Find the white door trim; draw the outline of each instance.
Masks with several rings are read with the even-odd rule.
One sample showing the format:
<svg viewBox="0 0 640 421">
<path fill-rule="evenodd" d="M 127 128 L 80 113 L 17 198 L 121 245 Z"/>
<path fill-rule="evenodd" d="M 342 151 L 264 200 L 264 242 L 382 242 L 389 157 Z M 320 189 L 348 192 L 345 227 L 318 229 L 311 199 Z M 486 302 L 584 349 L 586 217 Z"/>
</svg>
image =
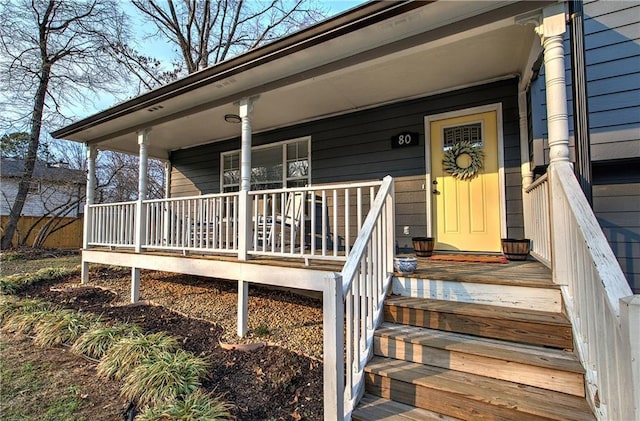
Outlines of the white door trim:
<svg viewBox="0 0 640 421">
<path fill-rule="evenodd" d="M 496 111 L 498 158 L 498 166 L 500 223 L 500 232 L 501 238 L 507 237 L 506 204 L 506 186 L 504 166 L 504 149 L 503 128 L 502 103 L 496 103 L 487 105 L 458 110 L 437 114 L 424 116 L 425 150 L 426 188 L 426 220 L 427 236 L 432 237 L 435 231 L 435 227 L 433 227 L 432 190 L 431 165 L 431 135 L 430 122 L 473 114 L 478 114 L 492 111 Z"/>
</svg>

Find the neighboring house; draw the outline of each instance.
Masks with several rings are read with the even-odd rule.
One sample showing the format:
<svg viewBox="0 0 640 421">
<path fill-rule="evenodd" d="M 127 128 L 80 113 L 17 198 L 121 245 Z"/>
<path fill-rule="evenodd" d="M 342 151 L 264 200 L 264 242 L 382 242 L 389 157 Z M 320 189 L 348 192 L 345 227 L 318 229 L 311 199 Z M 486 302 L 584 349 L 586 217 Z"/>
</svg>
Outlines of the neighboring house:
<svg viewBox="0 0 640 421">
<path fill-rule="evenodd" d="M 26 201 L 20 218 L 16 238 L 21 238 L 28 234 L 23 244 L 31 245 L 41 229 L 46 223 L 50 229 L 65 226 L 50 235 L 42 246 L 54 248 L 78 248 L 82 246 L 82 212 L 84 203 L 83 199 L 86 188 L 86 177 L 83 171 L 67 168 L 58 164 L 49 164 L 38 160 L 35 166 Z M 1 191 L 0 215 L 4 227 L 18 191 L 18 184 L 24 168 L 24 160 L 9 158 L 2 158 L 0 163 Z"/>
<path fill-rule="evenodd" d="M 239 291 L 238 335 L 246 334 L 247 282 L 323 291 L 325 419 L 379 419 L 381 413 L 429 410 L 466 420 L 490 413 L 499 418 L 632 419 L 640 417 L 640 298 L 631 294 L 637 289 L 640 146 L 638 33 L 640 4 L 629 2 L 592 2 L 585 5 L 585 37 L 568 37 L 578 15 L 568 14 L 568 3 L 547 1 L 419 2 L 371 2 L 302 31 L 203 70 L 53 132 L 53 136 L 87 143 L 89 174 L 94 174 L 97 149 L 126 151 L 140 155 L 139 199 L 135 202 L 93 205 L 94 176 L 89 178 L 82 280 L 87 281 L 89 261 L 132 266 L 132 300 L 138 300 L 140 269 L 157 269 L 237 280 Z M 390 274 L 394 251 L 411 251 L 413 236 L 434 237 L 436 252 L 498 253 L 502 238 L 531 238 L 534 262 L 490 270 L 491 277 L 457 265 L 459 273 L 431 272 L 433 263 L 423 262 L 425 273 L 411 277 Z M 608 240 L 578 183 L 572 166 L 574 110 L 592 139 L 593 177 L 578 168 L 578 177 L 593 181 L 594 207 Z M 167 199 L 145 201 L 147 157 L 165 160 L 170 167 Z M 572 63 L 584 40 L 588 98 L 579 91 L 572 101 Z M 377 330 L 384 309 L 384 320 L 420 326 L 398 330 L 390 324 Z M 411 297 L 384 297 L 392 286 L 394 293 Z M 513 342 L 539 345 L 535 348 L 515 346 Z M 613 245 L 626 277 L 608 243 Z M 372 394 L 402 402 L 393 404 Z M 589 115 L 577 103 L 589 105 Z"/>
</svg>

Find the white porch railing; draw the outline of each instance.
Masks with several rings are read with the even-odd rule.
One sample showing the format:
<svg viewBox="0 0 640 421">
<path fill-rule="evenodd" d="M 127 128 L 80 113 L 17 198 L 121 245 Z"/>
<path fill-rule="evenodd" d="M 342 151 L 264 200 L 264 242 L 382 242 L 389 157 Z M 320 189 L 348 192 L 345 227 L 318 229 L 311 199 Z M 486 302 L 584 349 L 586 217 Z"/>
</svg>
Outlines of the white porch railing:
<svg viewBox="0 0 640 421">
<path fill-rule="evenodd" d="M 640 296 L 634 296 L 600 227 L 574 175 L 570 165 L 558 164 L 550 166 L 548 186 L 551 196 L 537 192 L 538 186 L 530 189 L 532 205 L 538 212 L 529 213 L 528 219 L 544 214 L 552 221 L 550 233 L 550 252 L 554 281 L 562 286 L 563 299 L 574 330 L 574 341 L 580 358 L 586 370 L 588 400 L 599 420 L 640 420 Z M 529 220 L 526 226 L 532 227 L 539 221 Z"/>
<path fill-rule="evenodd" d="M 310 187 L 257 191 L 248 192 L 252 209 L 253 233 L 252 247 L 248 254 L 335 260 L 345 261 L 363 224 L 363 219 L 370 210 L 381 181 L 359 183 L 323 185 Z"/>
<path fill-rule="evenodd" d="M 346 261 L 349 253 L 382 181 L 328 185 L 299 188 L 248 192 L 249 203 L 251 240 L 247 242 L 247 254 Z M 87 234 L 88 246 L 136 247 L 140 249 L 239 254 L 240 250 L 240 193 L 225 193 L 176 198 L 89 205 L 88 210 L 91 223 Z M 140 245 L 136 243 L 136 234 L 139 230 Z"/>
<path fill-rule="evenodd" d="M 324 349 L 325 355 L 324 400 L 324 419 L 350 419 L 353 410 L 364 390 L 364 369 L 373 352 L 373 335 L 381 319 L 384 299 L 391 280 L 394 250 L 394 186 L 392 177 L 386 177 L 351 249 L 347 260 L 340 275 L 335 283 L 329 283 L 324 295 Z"/>
<path fill-rule="evenodd" d="M 143 201 L 145 220 L 145 227 L 143 248 L 152 249 L 187 251 L 200 251 L 237 253 L 238 245 L 238 207 L 239 197 L 238 193 L 229 193 L 225 194 L 215 194 L 181 198 L 150 200 Z"/>
<path fill-rule="evenodd" d="M 135 218 L 137 201 L 125 202 L 107 204 L 96 204 L 88 206 L 90 224 L 86 233 L 88 245 L 93 246 L 124 247 L 134 247 L 135 243 Z"/>
<path fill-rule="evenodd" d="M 527 236 L 531 240 L 532 246 L 531 254 L 547 266 L 551 268 L 551 247 L 549 211 L 549 185 L 546 173 L 525 189 L 524 201 L 525 213 L 531 217 L 525 220 Z"/>
</svg>

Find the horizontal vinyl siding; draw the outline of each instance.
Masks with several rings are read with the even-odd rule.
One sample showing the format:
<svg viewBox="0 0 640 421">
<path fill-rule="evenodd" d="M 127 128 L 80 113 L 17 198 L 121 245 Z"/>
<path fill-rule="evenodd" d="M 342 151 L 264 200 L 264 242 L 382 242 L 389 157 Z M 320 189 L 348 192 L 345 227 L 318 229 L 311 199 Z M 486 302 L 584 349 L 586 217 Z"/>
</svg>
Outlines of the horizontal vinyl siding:
<svg viewBox="0 0 640 421">
<path fill-rule="evenodd" d="M 511 79 L 419 99 L 411 100 L 253 135 L 253 146 L 311 135 L 311 168 L 312 184 L 318 184 L 380 179 L 389 174 L 397 180 L 396 226 L 400 241 L 409 246 L 410 236 L 426 236 L 426 194 L 423 188 L 425 175 L 424 116 L 495 103 L 502 103 L 505 165 L 507 198 L 508 232 L 509 237 L 523 237 L 522 220 L 519 131 L 517 100 L 517 79 Z M 240 148 L 239 138 L 231 141 L 210 144 L 184 150 L 174 151 L 171 156 L 173 166 L 171 192 L 175 195 L 205 194 L 219 191 L 220 177 L 219 164 L 221 152 Z M 402 131 L 419 132 L 419 146 L 395 149 L 391 149 L 390 138 Z M 410 235 L 405 238 L 400 235 L 404 226 L 410 226 Z"/>
<path fill-rule="evenodd" d="M 599 222 L 622 269 L 635 293 L 640 293 L 640 159 L 636 159 L 628 161 L 594 166 L 593 207 Z"/>
<path fill-rule="evenodd" d="M 585 57 L 587 68 L 589 119 L 592 141 L 592 157 L 594 161 L 627 157 L 640 156 L 640 5 L 636 2 L 610 2 L 601 0 L 584 4 L 585 50 Z"/>
</svg>

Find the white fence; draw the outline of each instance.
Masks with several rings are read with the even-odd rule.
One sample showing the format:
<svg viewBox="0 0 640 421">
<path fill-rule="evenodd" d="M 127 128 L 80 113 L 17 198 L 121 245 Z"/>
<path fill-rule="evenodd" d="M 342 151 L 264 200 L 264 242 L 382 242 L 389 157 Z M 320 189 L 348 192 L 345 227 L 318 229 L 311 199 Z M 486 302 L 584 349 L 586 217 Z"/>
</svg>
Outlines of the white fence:
<svg viewBox="0 0 640 421">
<path fill-rule="evenodd" d="M 550 232 L 550 252 L 554 281 L 562 286 L 563 299 L 574 330 L 574 340 L 580 358 L 586 370 L 587 390 L 588 399 L 599 420 L 640 420 L 640 296 L 634 296 L 600 227 L 574 175 L 570 165 L 556 164 L 549 168 L 549 185 L 551 196 L 536 193 L 536 188 L 532 189 L 533 196 L 529 198 L 542 203 L 535 203 L 533 207 L 549 217 L 553 216 L 553 227 Z M 539 221 L 529 220 L 527 226 L 533 226 Z M 527 218 L 537 218 L 535 212 Z M 544 203 L 549 197 L 553 199 Z"/>
<path fill-rule="evenodd" d="M 546 173 L 525 189 L 526 193 L 523 200 L 525 209 L 525 213 L 528 217 L 525 219 L 525 223 L 527 235 L 531 242 L 531 254 L 547 266 L 551 267 L 551 250 L 549 202 L 549 185 Z"/>
</svg>

